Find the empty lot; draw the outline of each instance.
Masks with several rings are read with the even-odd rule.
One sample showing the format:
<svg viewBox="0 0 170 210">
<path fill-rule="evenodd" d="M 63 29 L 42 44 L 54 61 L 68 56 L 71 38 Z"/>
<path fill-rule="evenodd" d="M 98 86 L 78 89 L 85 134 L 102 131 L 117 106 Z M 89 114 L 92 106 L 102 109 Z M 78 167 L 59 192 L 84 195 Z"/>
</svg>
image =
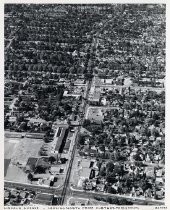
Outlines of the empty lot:
<svg viewBox="0 0 170 210">
<path fill-rule="evenodd" d="M 16 138 L 18 139 L 12 138 L 5 138 L 5 145 L 4 143 L 5 149 L 5 158 L 7 159 L 11 159 L 12 163 L 14 163 L 14 164 L 18 162 L 23 165 L 25 165 L 26 164 L 29 157 L 34 156 L 32 157 L 36 157 L 38 156 L 38 152 L 40 148 L 43 144 L 43 140 L 41 139 L 22 138 Z"/>
<path fill-rule="evenodd" d="M 5 137 L 4 140 L 4 157 L 5 159 L 9 159 L 11 160 L 9 165 L 7 169 L 7 173 L 6 174 L 5 179 L 13 181 L 24 181 L 26 180 L 24 171 L 23 170 L 23 166 L 24 168 L 26 164 L 29 157 L 36 157 L 40 156 L 38 154 L 40 148 L 43 144 L 44 143 L 42 139 L 21 138 L 11 138 Z"/>
</svg>

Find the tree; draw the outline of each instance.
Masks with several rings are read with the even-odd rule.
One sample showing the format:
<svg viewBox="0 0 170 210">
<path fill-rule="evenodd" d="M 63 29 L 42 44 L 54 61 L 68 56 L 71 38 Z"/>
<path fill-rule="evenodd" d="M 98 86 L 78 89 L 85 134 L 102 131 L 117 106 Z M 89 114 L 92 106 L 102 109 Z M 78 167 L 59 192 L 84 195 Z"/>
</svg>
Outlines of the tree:
<svg viewBox="0 0 170 210">
<path fill-rule="evenodd" d="M 84 189 L 86 189 L 86 186 L 89 181 L 87 177 L 83 182 Z"/>
<path fill-rule="evenodd" d="M 28 179 L 28 180 L 32 181 L 33 177 L 32 173 L 29 173 L 27 177 Z"/>
<path fill-rule="evenodd" d="M 79 138 L 79 143 L 80 145 L 84 145 L 85 141 L 85 136 L 84 135 L 80 135 Z"/>
<path fill-rule="evenodd" d="M 86 73 L 85 76 L 86 81 L 87 80 L 91 80 L 93 77 L 94 76 L 90 73 Z"/>
<path fill-rule="evenodd" d="M 24 115 L 22 115 L 17 118 L 17 122 L 23 122 L 24 120 Z"/>
<path fill-rule="evenodd" d="M 99 167 L 99 172 L 100 170 L 102 165 L 102 161 L 99 161 L 98 159 L 97 164 L 98 169 Z"/>
<path fill-rule="evenodd" d="M 117 194 L 117 191 L 113 188 L 111 186 L 109 187 L 108 188 L 108 193 L 115 194 Z"/>
<path fill-rule="evenodd" d="M 8 127 L 9 123 L 9 116 L 6 116 L 4 122 L 4 128 L 6 129 Z"/>
<path fill-rule="evenodd" d="M 99 176 L 106 176 L 106 167 L 102 167 L 100 170 L 99 174 L 101 175 Z"/>
<path fill-rule="evenodd" d="M 109 204 L 118 204 L 119 202 L 119 200 L 117 198 L 109 197 L 108 196 L 107 201 Z"/>
<path fill-rule="evenodd" d="M 19 203 L 21 202 L 22 198 L 19 193 L 16 198 L 16 202 Z"/>
<path fill-rule="evenodd" d="M 43 165 L 40 165 L 36 167 L 36 169 L 35 173 L 37 173 L 41 174 L 45 173 L 48 167 Z"/>
<path fill-rule="evenodd" d="M 127 205 L 127 200 L 124 198 L 120 199 L 119 200 L 119 204 L 117 205 Z"/>
<path fill-rule="evenodd" d="M 91 122 L 89 119 L 85 119 L 83 123 L 83 127 L 89 126 Z"/>
<path fill-rule="evenodd" d="M 113 162 L 111 161 L 107 163 L 106 167 L 108 172 L 112 172 L 114 168 L 115 167 Z"/>
<path fill-rule="evenodd" d="M 99 201 L 101 201 L 103 199 L 99 196 L 94 196 L 94 200 L 95 199 Z"/>
<path fill-rule="evenodd" d="M 64 157 L 65 158 L 60 158 L 61 163 L 64 164 L 66 163 L 68 159 Z"/>
<path fill-rule="evenodd" d="M 50 156 L 49 159 L 48 159 L 51 164 L 56 161 L 56 158 L 54 156 Z"/>
<path fill-rule="evenodd" d="M 109 173 L 108 175 L 107 173 L 106 180 L 107 182 L 112 183 L 112 184 L 116 182 L 117 180 L 115 177 L 115 173 Z"/>
</svg>

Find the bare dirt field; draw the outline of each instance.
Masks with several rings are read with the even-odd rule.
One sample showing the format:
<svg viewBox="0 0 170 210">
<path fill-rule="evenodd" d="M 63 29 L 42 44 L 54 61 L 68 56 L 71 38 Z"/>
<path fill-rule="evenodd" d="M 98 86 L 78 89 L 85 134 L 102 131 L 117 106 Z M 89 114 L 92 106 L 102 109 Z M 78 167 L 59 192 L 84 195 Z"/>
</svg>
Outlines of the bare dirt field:
<svg viewBox="0 0 170 210">
<path fill-rule="evenodd" d="M 38 152 L 40 148 L 43 144 L 43 140 L 41 139 L 22 138 L 16 138 L 18 139 L 10 138 L 5 138 L 5 158 L 11 159 L 12 163 L 14 163 L 14 164 L 19 162 L 20 164 L 25 165 L 27 162 L 28 158 L 32 156 L 35 157 L 39 156 L 38 153 Z"/>
<path fill-rule="evenodd" d="M 44 143 L 42 139 L 21 138 L 9 138 L 5 137 L 4 140 L 4 157 L 5 159 L 9 159 L 11 160 L 6 173 L 5 179 L 13 181 L 21 181 L 25 182 L 26 180 L 26 175 L 23 170 L 23 167 L 25 167 L 29 157 L 39 157 L 38 153 L 40 148 L 43 144 Z"/>
</svg>

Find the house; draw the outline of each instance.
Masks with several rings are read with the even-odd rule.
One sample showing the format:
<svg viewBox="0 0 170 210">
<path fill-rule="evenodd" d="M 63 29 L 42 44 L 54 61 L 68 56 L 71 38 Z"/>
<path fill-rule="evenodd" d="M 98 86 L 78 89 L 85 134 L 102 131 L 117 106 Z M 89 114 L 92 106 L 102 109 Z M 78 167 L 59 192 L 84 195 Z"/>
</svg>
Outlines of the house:
<svg viewBox="0 0 170 210">
<path fill-rule="evenodd" d="M 156 177 L 155 183 L 158 184 L 164 183 L 164 181 L 162 177 Z"/>
<path fill-rule="evenodd" d="M 95 90 L 94 94 L 89 97 L 89 103 L 93 105 L 99 105 L 100 103 L 100 90 Z"/>
<path fill-rule="evenodd" d="M 88 190 L 92 190 L 94 186 L 94 183 L 88 181 L 85 186 L 85 189 Z"/>
<path fill-rule="evenodd" d="M 89 155 L 92 157 L 96 156 L 98 152 L 98 150 L 95 146 L 91 146 L 91 148 L 89 150 Z"/>
<path fill-rule="evenodd" d="M 165 195 L 165 193 L 163 189 L 159 190 L 157 190 L 155 194 L 155 198 L 159 200 L 159 199 L 163 199 Z"/>
<path fill-rule="evenodd" d="M 16 122 L 17 118 L 15 116 L 11 116 L 10 118 L 9 116 L 9 122 Z"/>
<path fill-rule="evenodd" d="M 161 177 L 163 173 L 163 171 L 164 170 L 160 169 L 156 171 L 156 175 L 157 177 Z"/>
<path fill-rule="evenodd" d="M 50 171 L 51 174 L 59 174 L 59 172 L 60 168 L 56 166 L 51 166 Z"/>
<path fill-rule="evenodd" d="M 107 102 L 106 98 L 104 98 L 101 100 L 101 104 L 104 106 L 108 105 L 107 104 Z"/>
<path fill-rule="evenodd" d="M 79 99 L 81 95 L 81 93 L 68 93 L 67 89 L 66 92 L 65 90 L 63 96 L 68 97 L 76 97 L 74 98 Z"/>
<path fill-rule="evenodd" d="M 105 185 L 103 184 L 98 184 L 96 188 L 98 191 L 103 192 L 104 192 Z"/>
</svg>

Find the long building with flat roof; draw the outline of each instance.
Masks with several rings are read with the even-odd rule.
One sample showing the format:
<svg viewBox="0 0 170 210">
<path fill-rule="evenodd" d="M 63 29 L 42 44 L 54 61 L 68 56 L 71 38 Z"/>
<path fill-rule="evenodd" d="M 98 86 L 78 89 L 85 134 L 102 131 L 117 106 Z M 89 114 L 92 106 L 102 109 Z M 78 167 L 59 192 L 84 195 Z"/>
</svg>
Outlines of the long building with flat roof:
<svg viewBox="0 0 170 210">
<path fill-rule="evenodd" d="M 67 129 L 69 128 L 63 127 L 59 127 L 58 132 L 56 137 L 58 138 L 56 143 L 55 150 L 56 153 L 62 153 L 63 149 L 65 145 L 69 130 Z"/>
</svg>

